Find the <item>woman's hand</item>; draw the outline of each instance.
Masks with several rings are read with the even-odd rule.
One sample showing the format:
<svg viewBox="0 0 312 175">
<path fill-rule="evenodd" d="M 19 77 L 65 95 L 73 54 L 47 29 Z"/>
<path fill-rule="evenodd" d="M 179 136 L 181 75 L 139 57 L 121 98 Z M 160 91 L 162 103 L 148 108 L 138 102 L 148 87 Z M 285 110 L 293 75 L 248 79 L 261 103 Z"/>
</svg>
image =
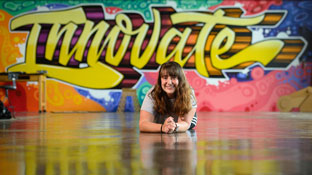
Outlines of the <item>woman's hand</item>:
<svg viewBox="0 0 312 175">
<path fill-rule="evenodd" d="M 176 125 L 174 121 L 174 118 L 172 117 L 168 117 L 165 121 L 162 127 L 162 132 L 167 133 L 173 133 L 175 129 Z"/>
</svg>

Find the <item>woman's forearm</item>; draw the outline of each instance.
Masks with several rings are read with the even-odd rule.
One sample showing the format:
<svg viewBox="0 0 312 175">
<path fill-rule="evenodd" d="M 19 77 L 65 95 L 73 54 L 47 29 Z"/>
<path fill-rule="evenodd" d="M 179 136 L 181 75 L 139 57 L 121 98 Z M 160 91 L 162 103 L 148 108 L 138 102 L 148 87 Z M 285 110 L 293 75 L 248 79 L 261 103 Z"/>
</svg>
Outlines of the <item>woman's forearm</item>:
<svg viewBox="0 0 312 175">
<path fill-rule="evenodd" d="M 143 123 L 142 121 L 139 125 L 139 128 L 141 132 L 161 132 L 161 124 L 151 122 L 145 121 Z"/>
<path fill-rule="evenodd" d="M 185 121 L 181 121 L 177 122 L 177 127 L 179 127 L 175 129 L 177 133 L 178 132 L 184 132 L 188 130 L 190 126 L 190 124 Z"/>
</svg>

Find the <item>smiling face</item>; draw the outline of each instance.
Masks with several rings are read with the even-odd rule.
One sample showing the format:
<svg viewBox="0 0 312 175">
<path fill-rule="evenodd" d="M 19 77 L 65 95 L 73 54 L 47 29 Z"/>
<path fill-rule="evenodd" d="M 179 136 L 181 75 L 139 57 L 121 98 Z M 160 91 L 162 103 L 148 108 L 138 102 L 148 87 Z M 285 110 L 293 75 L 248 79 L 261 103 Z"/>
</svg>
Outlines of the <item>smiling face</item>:
<svg viewBox="0 0 312 175">
<path fill-rule="evenodd" d="M 170 75 L 164 70 L 161 74 L 161 85 L 162 89 L 166 92 L 169 98 L 174 98 L 174 94 L 176 90 L 177 86 L 178 88 L 179 81 L 178 77 L 174 75 Z"/>
</svg>

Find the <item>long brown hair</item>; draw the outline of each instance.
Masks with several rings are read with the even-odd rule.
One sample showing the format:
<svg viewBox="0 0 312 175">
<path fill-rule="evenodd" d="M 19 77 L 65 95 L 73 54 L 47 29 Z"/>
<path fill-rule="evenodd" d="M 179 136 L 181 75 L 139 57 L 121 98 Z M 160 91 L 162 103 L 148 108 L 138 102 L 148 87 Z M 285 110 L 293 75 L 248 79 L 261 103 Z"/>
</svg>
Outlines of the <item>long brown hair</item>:
<svg viewBox="0 0 312 175">
<path fill-rule="evenodd" d="M 157 83 L 151 93 L 152 98 L 155 100 L 154 109 L 156 111 L 160 114 L 162 115 L 167 114 L 175 114 L 179 116 L 183 116 L 184 115 L 190 111 L 192 107 L 191 104 L 191 99 L 193 94 L 190 86 L 185 76 L 182 68 L 178 63 L 174 62 L 167 62 L 163 64 L 162 64 L 159 71 Z M 173 104 L 167 95 L 167 93 L 162 89 L 161 84 L 161 78 L 164 74 L 168 75 L 172 77 L 177 77 L 179 82 L 174 94 L 175 98 L 175 102 Z"/>
</svg>

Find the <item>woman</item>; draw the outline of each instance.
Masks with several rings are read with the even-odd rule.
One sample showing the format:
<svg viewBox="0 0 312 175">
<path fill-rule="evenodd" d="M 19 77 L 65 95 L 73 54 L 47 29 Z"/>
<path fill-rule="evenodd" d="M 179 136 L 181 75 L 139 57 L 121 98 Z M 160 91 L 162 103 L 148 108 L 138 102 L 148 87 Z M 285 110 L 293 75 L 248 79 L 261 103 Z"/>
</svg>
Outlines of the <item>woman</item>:
<svg viewBox="0 0 312 175">
<path fill-rule="evenodd" d="M 182 67 L 178 63 L 174 62 L 168 62 L 163 64 L 160 69 L 158 77 L 157 84 L 148 91 L 146 95 L 141 108 L 139 126 L 141 132 L 160 132 L 165 133 L 180 132 L 184 132 L 196 126 L 197 119 L 196 112 L 197 105 L 194 93 L 189 84 L 184 74 Z"/>
</svg>

